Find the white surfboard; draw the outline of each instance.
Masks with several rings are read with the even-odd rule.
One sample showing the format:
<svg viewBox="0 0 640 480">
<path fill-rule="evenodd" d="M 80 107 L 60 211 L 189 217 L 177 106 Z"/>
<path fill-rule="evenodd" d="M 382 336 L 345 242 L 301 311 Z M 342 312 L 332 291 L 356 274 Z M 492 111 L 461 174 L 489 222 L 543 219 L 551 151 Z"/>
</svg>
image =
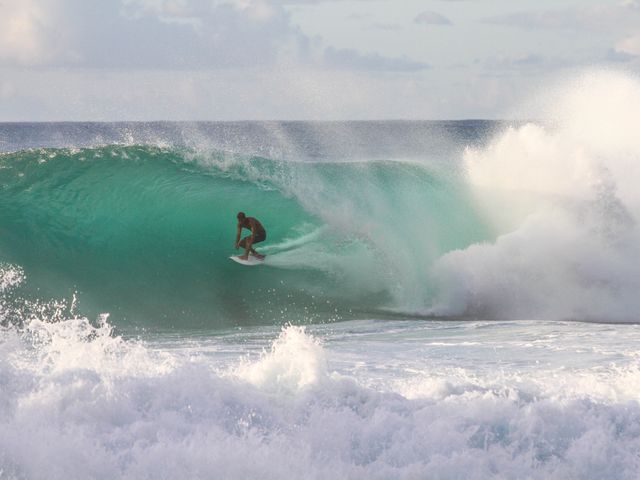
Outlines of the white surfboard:
<svg viewBox="0 0 640 480">
<path fill-rule="evenodd" d="M 248 266 L 255 266 L 260 265 L 264 263 L 264 260 L 261 260 L 255 257 L 251 256 L 246 260 L 242 259 L 238 256 L 230 256 L 229 258 L 234 261 L 240 264 Z"/>
</svg>

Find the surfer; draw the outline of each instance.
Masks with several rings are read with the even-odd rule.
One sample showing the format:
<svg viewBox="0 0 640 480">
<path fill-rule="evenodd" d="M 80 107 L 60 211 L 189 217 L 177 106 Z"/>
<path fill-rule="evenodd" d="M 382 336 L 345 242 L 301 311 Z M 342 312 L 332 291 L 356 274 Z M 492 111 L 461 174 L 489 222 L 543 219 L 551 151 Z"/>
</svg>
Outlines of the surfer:
<svg viewBox="0 0 640 480">
<path fill-rule="evenodd" d="M 237 250 L 240 246 L 245 249 L 245 254 L 237 258 L 244 260 L 248 260 L 249 253 L 261 260 L 265 257 L 253 249 L 254 244 L 264 241 L 266 238 L 266 231 L 260 222 L 256 219 L 252 217 L 246 217 L 245 212 L 238 212 L 237 217 L 238 221 L 235 247 Z M 251 235 L 247 236 L 240 241 L 241 232 L 243 228 L 251 230 Z"/>
</svg>

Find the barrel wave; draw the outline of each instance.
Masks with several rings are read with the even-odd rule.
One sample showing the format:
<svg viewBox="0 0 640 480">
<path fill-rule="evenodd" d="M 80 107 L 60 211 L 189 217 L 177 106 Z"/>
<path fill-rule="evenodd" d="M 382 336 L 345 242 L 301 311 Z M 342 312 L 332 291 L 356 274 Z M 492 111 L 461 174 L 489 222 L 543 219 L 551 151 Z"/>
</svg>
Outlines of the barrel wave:
<svg viewBox="0 0 640 480">
<path fill-rule="evenodd" d="M 111 145 L 80 149 L 31 149 L 0 155 L 0 261 L 22 267 L 26 278 L 16 295 L 29 299 L 77 298 L 77 308 L 91 318 L 108 311 L 112 321 L 124 326 L 206 327 L 350 318 L 381 309 L 409 313 L 423 310 L 433 294 L 428 273 L 433 262 L 445 252 L 481 241 L 489 233 L 472 206 L 463 184 L 449 171 L 445 174 L 434 167 L 398 161 L 347 162 L 285 161 L 213 151 L 204 153 L 184 148 Z M 235 215 L 240 209 L 257 218 L 267 227 L 268 239 L 259 250 L 269 255 L 263 268 L 246 268 L 229 261 L 235 238 Z"/>
</svg>

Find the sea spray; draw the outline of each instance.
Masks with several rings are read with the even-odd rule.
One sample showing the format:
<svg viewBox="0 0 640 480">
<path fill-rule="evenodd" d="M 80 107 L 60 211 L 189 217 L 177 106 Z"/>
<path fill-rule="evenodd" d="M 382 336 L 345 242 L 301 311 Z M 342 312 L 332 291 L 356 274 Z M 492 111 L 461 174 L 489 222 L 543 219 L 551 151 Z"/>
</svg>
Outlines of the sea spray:
<svg viewBox="0 0 640 480">
<path fill-rule="evenodd" d="M 483 149 L 469 149 L 466 155 L 469 182 L 478 189 L 477 200 L 501 234 L 496 241 L 475 245 L 449 253 L 440 258 L 432 273 L 440 287 L 441 301 L 433 311 L 442 314 L 485 316 L 492 318 L 535 318 L 607 321 L 637 321 L 640 304 L 636 293 L 640 285 L 640 265 L 637 261 L 640 241 L 637 223 L 640 207 L 637 186 L 640 176 L 640 143 L 631 131 L 640 121 L 640 81 L 617 75 L 600 75 L 581 79 L 572 91 L 559 99 L 553 114 L 557 120 L 552 127 L 528 124 L 518 128 L 509 128 Z M 612 90 L 615 98 L 610 102 L 601 102 Z M 507 222 L 505 212 L 513 212 Z"/>
<path fill-rule="evenodd" d="M 265 352 L 259 361 L 243 363 L 235 372 L 238 377 L 260 388 L 282 394 L 287 392 L 296 393 L 302 389 L 312 387 L 323 381 L 327 376 L 327 368 L 323 350 L 316 339 L 305 334 L 305 327 L 290 326 L 282 329 L 280 336 L 274 341 L 269 352 Z"/>
</svg>

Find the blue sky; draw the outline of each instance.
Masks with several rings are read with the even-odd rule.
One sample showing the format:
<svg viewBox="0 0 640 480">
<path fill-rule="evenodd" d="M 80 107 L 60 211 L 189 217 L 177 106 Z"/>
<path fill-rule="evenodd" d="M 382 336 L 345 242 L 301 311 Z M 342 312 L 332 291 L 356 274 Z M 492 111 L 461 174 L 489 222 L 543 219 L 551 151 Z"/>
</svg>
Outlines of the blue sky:
<svg viewBox="0 0 640 480">
<path fill-rule="evenodd" d="M 636 75 L 640 70 L 640 0 L 168 0 L 3 0 L 0 4 L 0 121 L 29 120 L 235 120 L 258 119 L 417 119 L 500 118 L 513 117 L 519 103 L 547 85 L 586 69 L 622 70 Z"/>
</svg>

